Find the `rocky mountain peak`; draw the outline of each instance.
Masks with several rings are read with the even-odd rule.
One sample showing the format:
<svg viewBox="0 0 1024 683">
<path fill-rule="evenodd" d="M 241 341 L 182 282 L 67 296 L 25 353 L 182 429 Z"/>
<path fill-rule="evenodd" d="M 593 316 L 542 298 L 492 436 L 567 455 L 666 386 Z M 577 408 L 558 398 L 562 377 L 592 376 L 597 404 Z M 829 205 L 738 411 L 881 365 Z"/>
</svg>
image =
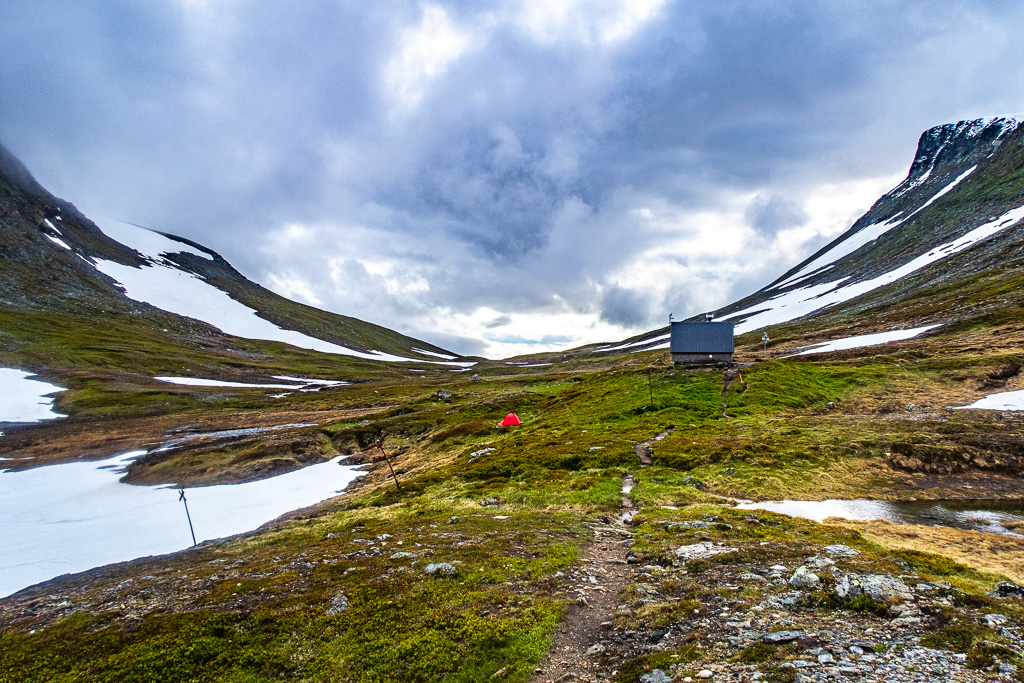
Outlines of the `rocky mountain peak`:
<svg viewBox="0 0 1024 683">
<path fill-rule="evenodd" d="M 920 137 L 916 154 L 908 176 L 908 181 L 947 165 L 957 166 L 973 164 L 997 151 L 1008 135 L 1024 122 L 1024 115 L 989 117 L 943 124 L 926 130 Z"/>
</svg>

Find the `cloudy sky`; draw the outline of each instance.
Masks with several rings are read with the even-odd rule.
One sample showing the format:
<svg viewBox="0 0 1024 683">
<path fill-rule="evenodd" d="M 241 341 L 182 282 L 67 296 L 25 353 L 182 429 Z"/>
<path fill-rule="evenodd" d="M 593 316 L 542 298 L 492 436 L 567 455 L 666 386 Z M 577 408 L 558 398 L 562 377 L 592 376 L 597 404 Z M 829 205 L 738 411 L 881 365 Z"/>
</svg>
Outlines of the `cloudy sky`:
<svg viewBox="0 0 1024 683">
<path fill-rule="evenodd" d="M 48 188 L 92 215 L 115 218 L 190 237 L 220 252 L 247 276 L 291 298 L 386 325 L 457 351 L 497 357 L 621 338 L 727 303 L 769 282 L 835 236 L 907 173 L 921 131 L 947 121 L 1024 111 L 1024 3 L 1007 1 L 846 1 L 495 0 L 491 2 L 158 0 L 4 0 L 0 5 L 0 138 Z"/>
</svg>

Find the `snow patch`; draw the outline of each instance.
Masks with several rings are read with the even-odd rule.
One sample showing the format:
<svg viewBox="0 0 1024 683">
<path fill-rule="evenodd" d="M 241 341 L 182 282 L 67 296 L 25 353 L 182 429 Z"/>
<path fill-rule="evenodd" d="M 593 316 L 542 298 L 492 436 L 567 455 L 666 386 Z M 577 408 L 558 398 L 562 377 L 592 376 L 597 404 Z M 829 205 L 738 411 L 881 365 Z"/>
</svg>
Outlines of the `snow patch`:
<svg viewBox="0 0 1024 683">
<path fill-rule="evenodd" d="M 799 348 L 807 349 L 787 357 L 867 347 L 897 341 L 909 339 L 941 326 L 941 324 L 935 324 L 912 329 L 897 330 L 850 337 L 830 341 Z"/>
<path fill-rule="evenodd" d="M 49 240 L 55 244 L 65 249 L 70 251 L 72 250 L 70 246 L 62 240 L 60 238 L 44 233 L 44 236 Z"/>
<path fill-rule="evenodd" d="M 595 348 L 592 352 L 602 352 L 615 351 L 629 349 L 633 349 L 636 347 L 647 347 L 653 344 L 658 344 L 667 345 L 672 334 L 668 334 L 662 336 L 644 340 L 622 344 L 615 346 L 608 346 Z M 648 348 L 634 349 L 640 351 L 651 350 Z M 649 347 L 652 348 L 660 348 L 658 347 Z"/>
<path fill-rule="evenodd" d="M 32 374 L 18 369 L 0 368 L 0 423 L 4 422 L 21 423 L 38 421 L 65 416 L 54 411 L 52 394 L 63 391 L 64 388 L 38 380 L 28 379 Z"/>
<path fill-rule="evenodd" d="M 455 360 L 458 356 L 454 356 L 421 349 L 412 346 L 412 351 L 422 354 L 437 357 L 446 360 Z"/>
<path fill-rule="evenodd" d="M 338 386 L 351 384 L 351 382 L 338 380 L 330 380 L 315 378 L 306 378 L 287 376 L 272 376 L 276 379 L 300 383 L 307 385 Z"/>
<path fill-rule="evenodd" d="M 181 377 L 154 377 L 154 379 L 164 382 L 189 386 L 218 387 L 245 388 L 286 389 L 298 389 L 303 385 L 289 384 L 265 384 L 234 382 L 200 378 Z"/>
<path fill-rule="evenodd" d="M 965 406 L 959 406 L 953 408 L 955 409 L 974 409 L 997 410 L 1008 410 L 1013 411 L 1020 410 L 1024 410 L 1024 390 L 1003 392 L 988 395 L 972 404 Z"/>
<path fill-rule="evenodd" d="M 164 255 L 179 253 L 187 253 L 196 255 L 209 260 L 214 260 L 210 253 L 200 250 L 188 244 L 174 240 L 160 233 L 138 226 L 110 219 L 96 219 L 95 223 L 107 236 L 133 249 L 152 261 L 165 262 Z"/>
</svg>

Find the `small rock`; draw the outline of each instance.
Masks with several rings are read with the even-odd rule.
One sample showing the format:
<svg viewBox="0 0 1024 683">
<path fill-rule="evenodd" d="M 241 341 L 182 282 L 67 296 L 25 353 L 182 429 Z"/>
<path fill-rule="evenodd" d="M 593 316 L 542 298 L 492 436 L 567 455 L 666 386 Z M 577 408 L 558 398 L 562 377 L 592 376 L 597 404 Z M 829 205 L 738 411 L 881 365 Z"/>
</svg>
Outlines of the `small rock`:
<svg viewBox="0 0 1024 683">
<path fill-rule="evenodd" d="M 834 657 L 829 653 L 821 653 L 817 657 L 819 664 L 830 664 L 835 662 Z"/>
<path fill-rule="evenodd" d="M 832 555 L 837 555 L 850 557 L 855 556 L 861 553 L 857 550 L 842 544 L 835 544 L 831 545 L 825 546 L 824 551 Z"/>
<path fill-rule="evenodd" d="M 1007 663 L 1000 663 L 998 666 L 998 674 L 1014 674 L 1017 670 L 1017 666 L 1013 664 Z"/>
<path fill-rule="evenodd" d="M 340 613 L 348 609 L 349 607 L 349 603 L 347 597 L 344 593 L 337 593 L 332 599 L 329 607 L 327 611 L 328 616 Z"/>
<path fill-rule="evenodd" d="M 434 393 L 435 397 L 441 400 L 446 400 L 452 398 L 452 393 L 448 391 L 444 390 L 439 390 Z"/>
<path fill-rule="evenodd" d="M 694 544 L 681 546 L 675 550 L 675 554 L 682 559 L 706 559 L 715 555 L 736 551 L 736 548 L 721 546 L 717 546 L 711 542 L 703 542 Z"/>
<path fill-rule="evenodd" d="M 605 646 L 599 643 L 591 646 L 587 649 L 587 655 L 593 655 L 598 654 L 605 651 Z"/>
<path fill-rule="evenodd" d="M 705 679 L 709 679 L 713 677 L 713 672 L 707 669 L 702 669 L 697 675 L 698 678 Z"/>
<path fill-rule="evenodd" d="M 390 559 L 394 560 L 399 559 L 412 559 L 417 558 L 417 554 L 409 552 L 397 552 L 392 555 Z"/>
<path fill-rule="evenodd" d="M 639 678 L 640 683 L 671 683 L 671 679 L 662 669 L 654 669 Z"/>
<path fill-rule="evenodd" d="M 851 645 L 848 649 L 850 653 L 861 657 L 864 653 L 864 649 L 856 645 Z"/>
<path fill-rule="evenodd" d="M 456 575 L 457 571 L 453 565 L 449 563 L 431 563 L 426 566 L 424 570 L 426 574 L 431 575 L 437 574 L 446 577 L 451 577 Z"/>
<path fill-rule="evenodd" d="M 802 631 L 785 630 L 766 634 L 762 637 L 762 641 L 769 644 L 779 644 L 791 642 L 799 639 L 804 635 Z"/>
<path fill-rule="evenodd" d="M 820 579 L 817 575 L 813 573 L 805 566 L 802 566 L 797 569 L 789 580 L 790 585 L 799 589 L 810 589 L 816 586 L 820 583 Z"/>
<path fill-rule="evenodd" d="M 467 378 L 471 381 L 476 381 L 481 380 L 481 376 L 478 374 L 474 374 Z"/>
<path fill-rule="evenodd" d="M 994 628 L 1004 625 L 1008 621 L 1007 617 L 1001 614 L 991 613 L 993 614 L 985 614 L 982 619 L 987 626 Z"/>
<path fill-rule="evenodd" d="M 484 499 L 480 501 L 481 506 L 496 506 L 500 504 L 500 500 L 495 497 L 489 497 Z"/>
</svg>

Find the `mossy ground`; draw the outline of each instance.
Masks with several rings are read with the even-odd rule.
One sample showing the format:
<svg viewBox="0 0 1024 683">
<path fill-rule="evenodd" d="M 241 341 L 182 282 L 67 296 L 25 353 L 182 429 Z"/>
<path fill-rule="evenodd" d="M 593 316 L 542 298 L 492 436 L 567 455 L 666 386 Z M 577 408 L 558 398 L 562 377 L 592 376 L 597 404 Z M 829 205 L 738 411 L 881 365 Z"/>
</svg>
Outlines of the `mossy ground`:
<svg viewBox="0 0 1024 683">
<path fill-rule="evenodd" d="M 135 417 L 135 438 L 185 423 L 222 428 L 232 421 L 318 422 L 281 442 L 257 439 L 239 444 L 209 444 L 154 465 L 156 479 L 179 482 L 201 469 L 217 473 L 251 460 L 280 457 L 282 449 L 307 449 L 317 457 L 354 452 L 378 465 L 350 493 L 251 534 L 170 556 L 64 579 L 0 602 L 0 680 L 245 680 L 429 681 L 530 680 L 569 600 L 563 572 L 578 565 L 592 525 L 618 513 L 622 475 L 632 473 L 639 512 L 632 554 L 643 564 L 671 565 L 684 535 L 666 528 L 670 521 L 713 518 L 721 523 L 700 536 L 739 547 L 738 552 L 688 564 L 659 584 L 640 579 L 623 590 L 614 628 L 635 634 L 689 622 L 694 604 L 752 605 L 766 598 L 763 588 L 736 584 L 722 574 L 747 564 L 796 563 L 828 543 L 845 543 L 863 551 L 848 569 L 899 574 L 909 566 L 928 580 L 943 580 L 979 600 L 999 577 L 988 569 L 931 555 L 901 551 L 875 534 L 758 512 L 755 516 L 723 505 L 720 498 L 941 497 L 961 495 L 957 473 L 927 481 L 892 466 L 892 445 L 924 436 L 953 448 L 963 439 L 1014 429 L 1014 419 L 943 408 L 952 393 L 964 401 L 975 395 L 959 377 L 983 377 L 1008 360 L 982 357 L 953 366 L 930 358 L 904 364 L 902 357 L 826 361 L 775 360 L 753 364 L 727 386 L 723 416 L 723 372 L 670 366 L 660 353 L 568 361 L 565 365 L 527 371 L 494 363 L 479 366 L 480 380 L 438 369 L 415 379 L 364 378 L 373 381 L 272 400 L 264 392 L 166 389 L 158 397 L 113 375 L 83 382 L 67 402 L 90 406 L 78 426 L 94 424 L 99 441 L 105 404 L 171 400 L 167 414 Z M 694 638 L 641 661 L 627 648 L 607 660 L 630 683 L 655 664 L 722 661 L 779 663 L 791 655 L 785 648 L 725 649 L 694 626 Z M 652 445 L 654 465 L 641 471 L 633 446 L 665 431 L 670 435 Z M 402 485 L 397 490 L 371 444 L 383 438 Z M 47 433 L 40 428 L 20 432 L 24 449 L 44 448 Z M 455 565 L 456 577 L 427 576 L 423 570 L 430 561 Z M 499 429 L 496 422 L 513 410 L 524 420 L 521 428 Z M 348 609 L 328 615 L 333 598 L 344 594 Z M 823 595 L 809 598 L 808 609 L 832 609 Z"/>
</svg>

